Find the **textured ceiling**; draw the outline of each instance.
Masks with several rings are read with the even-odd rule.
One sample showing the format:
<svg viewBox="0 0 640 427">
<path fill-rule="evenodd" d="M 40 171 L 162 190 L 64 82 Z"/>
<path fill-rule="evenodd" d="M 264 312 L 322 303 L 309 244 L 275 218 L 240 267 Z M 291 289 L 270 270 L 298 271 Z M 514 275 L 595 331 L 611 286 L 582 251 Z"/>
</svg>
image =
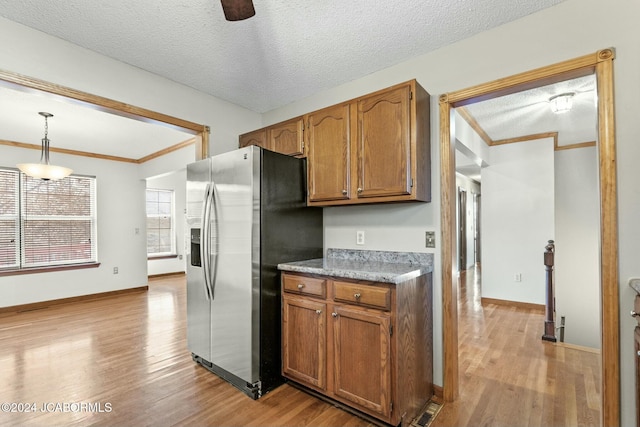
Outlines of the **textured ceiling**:
<svg viewBox="0 0 640 427">
<path fill-rule="evenodd" d="M 19 0 L 0 0 L 1 16 L 258 112 L 267 111 L 387 67 L 561 2 L 557 0 L 320 0 L 313 1 L 254 0 L 256 15 L 245 21 L 225 22 L 219 0 Z M 39 144 L 43 134 L 43 120 L 37 111 L 53 112 L 49 134 L 53 147 L 138 159 L 188 139 L 191 135 L 27 93 L 0 88 L 0 139 Z M 547 130 L 531 130 L 521 127 L 523 116 L 531 116 L 534 102 L 526 95 L 509 103 L 512 112 L 497 104 L 492 106 L 495 110 L 476 110 L 477 106 L 467 106 L 494 140 Z M 503 118 L 517 116 L 518 120 L 508 121 Z M 506 123 L 516 123 L 515 130 Z"/>
<path fill-rule="evenodd" d="M 254 0 L 256 15 L 246 21 L 226 22 L 218 0 L 0 0 L 0 15 L 12 20 L 229 101 L 257 112 L 265 112 L 321 91 L 358 78 L 410 58 L 433 50 L 561 2 L 563 0 L 421 0 Z"/>
</svg>

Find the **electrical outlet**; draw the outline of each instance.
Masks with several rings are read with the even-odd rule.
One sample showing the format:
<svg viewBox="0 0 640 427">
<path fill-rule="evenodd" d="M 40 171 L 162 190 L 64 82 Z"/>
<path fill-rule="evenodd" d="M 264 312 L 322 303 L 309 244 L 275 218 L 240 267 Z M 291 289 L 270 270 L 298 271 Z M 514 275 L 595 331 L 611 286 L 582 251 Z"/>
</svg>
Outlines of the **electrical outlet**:
<svg viewBox="0 0 640 427">
<path fill-rule="evenodd" d="M 356 234 L 356 244 L 359 245 L 364 245 L 365 243 L 365 232 L 363 231 L 357 231 Z"/>
<path fill-rule="evenodd" d="M 521 282 L 522 280 L 522 274 L 520 273 L 516 273 L 514 276 L 514 281 L 517 282 Z"/>
<path fill-rule="evenodd" d="M 114 267 L 113 270 L 113 274 L 118 274 L 119 270 L 118 271 L 118 267 Z"/>
<path fill-rule="evenodd" d="M 426 231 L 425 236 L 425 244 L 427 248 L 435 248 L 435 232 L 431 231 Z"/>
</svg>

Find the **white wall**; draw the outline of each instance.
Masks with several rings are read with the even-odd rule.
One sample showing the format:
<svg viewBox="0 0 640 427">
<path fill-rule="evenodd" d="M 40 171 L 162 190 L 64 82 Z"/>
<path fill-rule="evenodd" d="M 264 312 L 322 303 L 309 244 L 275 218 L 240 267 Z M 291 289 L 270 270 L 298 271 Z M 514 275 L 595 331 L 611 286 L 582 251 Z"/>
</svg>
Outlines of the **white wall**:
<svg viewBox="0 0 640 427">
<path fill-rule="evenodd" d="M 565 342 L 593 348 L 600 348 L 600 314 L 599 217 L 598 163 L 596 146 L 577 149 L 556 151 L 555 186 L 555 204 L 556 208 L 555 221 L 555 274 L 556 326 L 559 326 L 561 316 L 566 316 Z"/>
<path fill-rule="evenodd" d="M 147 285 L 145 222 L 144 181 L 139 179 L 136 164 L 117 162 L 53 153 L 55 163 L 70 167 L 78 174 L 95 176 L 97 181 L 97 209 L 98 259 L 101 265 L 96 268 L 0 277 L 0 307 L 10 306 L 143 286 Z M 3 146 L 0 150 L 0 162 L 5 166 L 11 166 L 30 159 L 36 162 L 40 154 L 36 151 Z M 119 273 L 113 274 L 113 267 L 118 267 Z"/>
<path fill-rule="evenodd" d="M 210 153 L 215 154 L 236 148 L 238 134 L 261 127 L 261 115 L 171 81 L 71 44 L 0 17 L 0 65 L 2 69 L 80 90 L 205 125 L 211 126 Z M 54 154 L 61 164 L 68 165 L 78 173 L 97 176 L 98 206 L 98 258 L 101 268 L 0 277 L 0 307 L 136 287 L 147 285 L 147 275 L 144 202 L 145 178 L 180 169 L 196 159 L 193 145 L 140 165 Z M 0 146 L 0 163 L 4 166 L 12 166 L 28 158 L 37 160 L 37 151 Z M 111 273 L 117 265 L 120 274 Z M 140 230 L 140 235 L 133 235 L 136 227 Z"/>
<path fill-rule="evenodd" d="M 174 190 L 174 221 L 177 257 L 168 259 L 166 258 L 154 259 L 152 258 L 148 260 L 148 276 L 170 273 L 186 272 L 186 234 L 185 227 L 186 221 L 185 217 L 186 201 L 186 168 L 181 170 L 160 176 L 150 178 L 146 180 L 146 188 Z"/>
<path fill-rule="evenodd" d="M 543 262 L 543 252 L 548 240 L 554 239 L 554 157 L 553 138 L 490 147 L 492 164 L 482 170 L 482 183 L 483 189 L 481 225 L 482 233 L 482 297 L 538 304 L 545 304 L 545 272 Z M 521 274 L 521 281 L 515 281 L 515 274 Z"/>
</svg>

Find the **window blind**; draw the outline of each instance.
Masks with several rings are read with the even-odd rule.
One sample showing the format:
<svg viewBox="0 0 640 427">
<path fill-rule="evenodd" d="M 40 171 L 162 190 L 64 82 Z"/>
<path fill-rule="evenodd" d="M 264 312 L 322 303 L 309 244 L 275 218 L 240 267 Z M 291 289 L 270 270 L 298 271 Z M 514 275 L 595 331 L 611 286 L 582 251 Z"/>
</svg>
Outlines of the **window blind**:
<svg viewBox="0 0 640 427">
<path fill-rule="evenodd" d="M 19 236 L 19 201 L 18 194 L 19 172 L 14 170 L 4 170 L 0 169 L 0 268 L 15 268 L 19 266 L 20 241 Z"/>
<path fill-rule="evenodd" d="M 37 179 L 21 174 L 20 211 L 21 267 L 34 267 L 89 262 L 96 261 L 95 178 L 78 176 L 72 176 L 56 181 L 48 181 Z"/>
</svg>

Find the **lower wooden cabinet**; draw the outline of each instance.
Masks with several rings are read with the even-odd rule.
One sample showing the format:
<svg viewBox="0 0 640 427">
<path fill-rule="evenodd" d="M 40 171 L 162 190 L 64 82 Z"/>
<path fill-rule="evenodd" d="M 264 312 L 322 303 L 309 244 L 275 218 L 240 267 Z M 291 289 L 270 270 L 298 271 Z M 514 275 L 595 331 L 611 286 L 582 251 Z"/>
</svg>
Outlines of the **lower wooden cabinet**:
<svg viewBox="0 0 640 427">
<path fill-rule="evenodd" d="M 390 328 L 391 320 L 389 314 L 352 309 L 341 306 L 335 306 L 332 315 L 334 319 L 332 324 L 334 344 L 334 391 L 336 395 L 356 404 L 388 417 L 391 410 L 391 365 L 390 361 L 391 351 L 391 332 Z"/>
<path fill-rule="evenodd" d="M 326 389 L 326 303 L 286 297 L 283 300 L 283 328 L 282 332 L 283 356 L 283 373 L 289 377 L 314 386 L 321 390 Z"/>
<path fill-rule="evenodd" d="M 283 292 L 282 342 L 283 360 L 282 372 L 285 377 L 324 395 L 392 425 L 409 425 L 433 394 L 431 275 L 425 275 L 397 285 L 282 272 Z"/>
</svg>

